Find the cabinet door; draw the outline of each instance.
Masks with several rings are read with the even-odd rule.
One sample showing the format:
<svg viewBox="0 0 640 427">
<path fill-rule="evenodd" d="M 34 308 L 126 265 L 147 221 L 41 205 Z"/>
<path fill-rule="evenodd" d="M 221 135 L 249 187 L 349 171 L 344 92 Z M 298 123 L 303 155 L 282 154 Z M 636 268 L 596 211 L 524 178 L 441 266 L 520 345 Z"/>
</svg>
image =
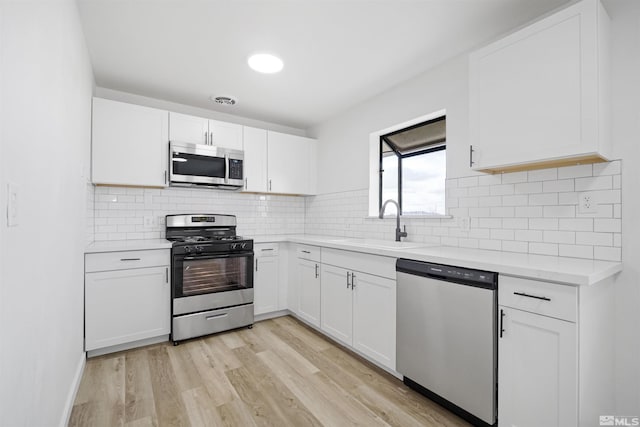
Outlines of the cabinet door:
<svg viewBox="0 0 640 427">
<path fill-rule="evenodd" d="M 316 327 L 320 327 L 320 303 L 320 284 L 319 263 L 313 261 L 302 259 L 297 259 L 298 285 L 297 294 L 298 292 L 298 315 L 305 320 Z"/>
<path fill-rule="evenodd" d="M 576 327 L 575 323 L 500 306 L 500 314 L 503 314 L 502 336 L 499 340 L 498 357 L 499 362 L 498 373 L 499 383 L 498 398 L 499 417 L 500 427 L 535 427 L 539 426 L 558 427 L 577 426 L 577 368 Z"/>
<path fill-rule="evenodd" d="M 125 270 L 90 273 L 85 274 L 85 346 L 87 351 L 159 336 L 170 333 L 170 291 L 168 266 Z"/>
<path fill-rule="evenodd" d="M 259 129 L 250 127 L 244 127 L 243 132 L 244 165 L 245 183 L 244 191 L 253 192 L 268 192 L 267 179 L 267 131 L 263 129 Z"/>
<path fill-rule="evenodd" d="M 167 183 L 168 125 L 166 111 L 98 98 L 93 98 L 92 138 L 92 182 L 96 184 L 128 185 L 135 186 L 166 187 Z"/>
<path fill-rule="evenodd" d="M 208 119 L 194 116 L 171 112 L 169 114 L 169 139 L 173 141 L 204 144 L 208 144 L 209 138 L 209 128 Z"/>
<path fill-rule="evenodd" d="M 321 328 L 324 332 L 347 345 L 351 346 L 353 342 L 353 293 L 351 287 L 351 272 L 343 268 L 323 264 L 321 268 Z"/>
<path fill-rule="evenodd" d="M 256 255 L 254 269 L 254 313 L 255 315 L 277 311 L 278 309 L 279 288 L 278 283 L 279 277 L 278 256 L 262 256 Z M 256 244 L 256 254 L 259 254 L 259 248 Z"/>
<path fill-rule="evenodd" d="M 213 120 L 209 120 L 209 125 L 210 145 L 232 149 L 239 150 L 243 150 L 243 128 L 241 125 L 230 123 Z"/>
<path fill-rule="evenodd" d="M 268 141 L 268 168 L 269 186 L 268 190 L 275 193 L 294 194 L 312 194 L 311 181 L 311 176 L 315 174 L 315 168 L 311 167 L 313 147 L 313 141 L 308 138 L 268 131 L 267 135 Z"/>
<path fill-rule="evenodd" d="M 599 119 L 598 55 L 600 48 L 597 37 L 596 2 L 581 2 L 527 27 L 470 55 L 470 139 L 473 146 L 473 169 L 485 170 L 537 162 L 598 155 Z"/>
<path fill-rule="evenodd" d="M 354 348 L 387 367 L 395 370 L 396 360 L 396 281 L 394 280 L 359 272 L 355 272 L 353 291 L 353 344 Z"/>
</svg>

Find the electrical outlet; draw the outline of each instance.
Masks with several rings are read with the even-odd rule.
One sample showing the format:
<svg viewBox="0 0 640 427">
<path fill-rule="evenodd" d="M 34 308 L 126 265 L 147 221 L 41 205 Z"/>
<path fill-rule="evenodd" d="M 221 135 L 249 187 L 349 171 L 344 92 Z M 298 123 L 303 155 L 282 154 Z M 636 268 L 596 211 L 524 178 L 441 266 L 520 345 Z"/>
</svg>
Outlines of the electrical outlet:
<svg viewBox="0 0 640 427">
<path fill-rule="evenodd" d="M 578 213 L 597 213 L 598 209 L 598 203 L 593 192 L 583 192 L 578 194 L 579 201 L 578 202 Z"/>
<path fill-rule="evenodd" d="M 155 220 L 155 218 L 156 217 L 148 215 L 150 216 L 144 216 L 144 227 L 147 228 L 151 228 L 155 226 L 156 225 Z"/>
<path fill-rule="evenodd" d="M 459 218 L 459 225 L 462 231 L 466 231 L 466 232 L 470 231 L 470 217 L 463 217 Z"/>
</svg>

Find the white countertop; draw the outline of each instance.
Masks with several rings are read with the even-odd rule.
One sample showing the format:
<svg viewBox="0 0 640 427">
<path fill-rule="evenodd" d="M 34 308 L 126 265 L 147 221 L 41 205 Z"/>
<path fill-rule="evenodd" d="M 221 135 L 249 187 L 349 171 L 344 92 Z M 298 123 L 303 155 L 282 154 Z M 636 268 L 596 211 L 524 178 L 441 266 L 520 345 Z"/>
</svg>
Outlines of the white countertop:
<svg viewBox="0 0 640 427">
<path fill-rule="evenodd" d="M 306 235 L 281 235 L 277 236 L 259 236 L 254 238 L 254 243 L 283 242 L 298 243 L 398 258 L 404 258 L 497 272 L 502 274 L 575 285 L 590 285 L 612 276 L 622 270 L 622 263 L 571 258 L 452 247 L 431 245 L 418 242 L 399 242 L 369 239 L 360 239 L 332 236 Z M 95 242 L 86 246 L 85 253 L 93 253 L 136 250 L 167 249 L 171 248 L 171 242 L 164 239 L 147 239 L 145 240 L 110 241 Z"/>
<path fill-rule="evenodd" d="M 497 272 L 502 274 L 576 285 L 591 285 L 612 276 L 622 270 L 622 263 L 573 258 L 538 255 L 432 245 L 415 242 L 399 242 L 365 239 L 342 238 L 333 236 L 299 235 L 285 235 L 283 236 L 265 236 L 254 239 L 254 243 L 271 242 L 291 242 L 367 253 L 398 258 L 404 258 Z"/>
<path fill-rule="evenodd" d="M 172 243 L 165 239 L 143 239 L 141 240 L 128 240 L 106 241 L 99 241 L 88 244 L 85 248 L 85 253 L 96 253 L 107 252 L 126 251 L 141 250 L 164 249 L 171 249 Z"/>
</svg>

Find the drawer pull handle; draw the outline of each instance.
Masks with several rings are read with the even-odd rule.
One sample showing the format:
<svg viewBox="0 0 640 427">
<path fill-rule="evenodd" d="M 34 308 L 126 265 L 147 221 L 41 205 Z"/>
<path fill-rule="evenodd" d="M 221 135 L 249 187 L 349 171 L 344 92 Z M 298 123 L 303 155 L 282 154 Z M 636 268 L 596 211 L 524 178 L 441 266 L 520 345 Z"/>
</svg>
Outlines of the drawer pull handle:
<svg viewBox="0 0 640 427">
<path fill-rule="evenodd" d="M 302 250 L 301 252 L 303 253 L 310 254 L 310 251 Z"/>
<path fill-rule="evenodd" d="M 272 251 L 275 249 L 271 248 L 267 248 L 265 249 L 261 249 L 261 251 Z"/>
<path fill-rule="evenodd" d="M 124 258 L 120 259 L 120 261 L 139 261 L 142 259 L 138 258 Z"/>
<path fill-rule="evenodd" d="M 514 292 L 515 295 L 531 298 L 547 301 L 551 301 L 551 299 L 547 297 L 538 296 L 526 294 L 527 293 L 518 292 Z"/>
<path fill-rule="evenodd" d="M 225 317 L 228 316 L 228 313 L 222 313 L 224 314 L 219 314 L 211 316 L 207 316 L 206 319 L 207 320 L 213 320 L 219 318 Z"/>
</svg>

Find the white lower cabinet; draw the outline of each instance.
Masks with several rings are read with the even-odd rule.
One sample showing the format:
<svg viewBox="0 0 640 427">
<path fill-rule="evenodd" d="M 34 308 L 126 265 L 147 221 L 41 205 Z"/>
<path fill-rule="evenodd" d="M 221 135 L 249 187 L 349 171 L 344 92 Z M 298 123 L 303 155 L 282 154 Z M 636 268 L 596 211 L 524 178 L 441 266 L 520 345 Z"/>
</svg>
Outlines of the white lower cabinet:
<svg viewBox="0 0 640 427">
<path fill-rule="evenodd" d="M 353 343 L 353 293 L 351 287 L 351 272 L 344 268 L 323 264 L 321 270 L 321 329 L 329 335 L 345 344 L 351 346 Z"/>
<path fill-rule="evenodd" d="M 395 259 L 346 251 L 323 249 L 321 273 L 321 330 L 342 343 L 351 347 L 376 362 L 390 369 L 395 369 L 396 331 L 396 286 L 394 265 Z M 363 272 L 368 271 L 388 275 L 385 277 Z M 332 264 L 325 264 L 325 259 Z"/>
<path fill-rule="evenodd" d="M 498 287 L 498 419 L 500 427 L 572 427 L 598 425 L 600 415 L 615 413 L 613 382 L 613 313 L 615 309 L 612 278 L 593 285 L 573 286 L 501 275 Z"/>
<path fill-rule="evenodd" d="M 255 258 L 254 265 L 254 314 L 258 315 L 277 311 L 279 307 L 279 269 L 278 244 L 255 244 L 254 249 Z"/>
<path fill-rule="evenodd" d="M 160 337 L 170 334 L 170 293 L 169 250 L 149 250 L 147 251 L 135 251 L 86 254 L 85 262 L 85 350 L 90 352 L 95 350 L 124 345 L 142 340 Z M 111 351 L 117 351 L 124 348 L 116 347 Z"/>
<path fill-rule="evenodd" d="M 298 301 L 297 314 L 303 319 L 314 326 L 320 327 L 321 312 L 320 297 L 321 293 L 320 288 L 320 276 L 319 272 L 320 262 L 311 260 L 298 258 L 296 262 L 296 267 L 298 286 Z"/>
<path fill-rule="evenodd" d="M 503 332 L 499 342 L 499 412 L 500 426 L 506 427 L 525 426 L 577 426 L 576 323 L 500 306 L 500 313 L 503 317 Z"/>
</svg>

